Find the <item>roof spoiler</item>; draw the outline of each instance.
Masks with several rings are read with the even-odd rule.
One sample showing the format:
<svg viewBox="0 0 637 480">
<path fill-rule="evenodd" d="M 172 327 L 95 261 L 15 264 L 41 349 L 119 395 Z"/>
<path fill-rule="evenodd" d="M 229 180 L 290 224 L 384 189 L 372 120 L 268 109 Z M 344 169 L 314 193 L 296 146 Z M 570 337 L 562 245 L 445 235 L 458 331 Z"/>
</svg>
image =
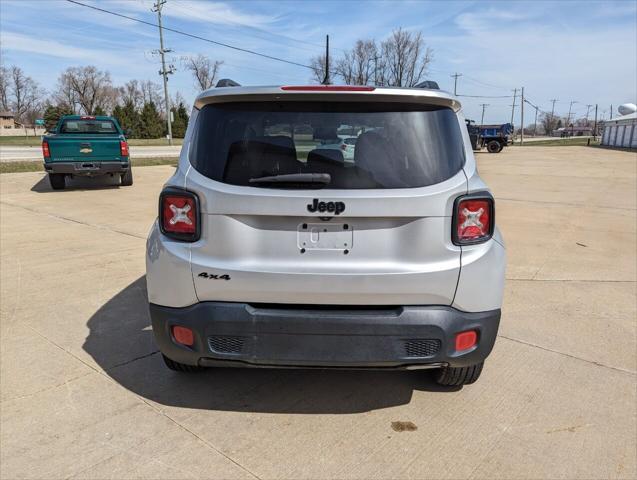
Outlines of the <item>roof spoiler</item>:
<svg viewBox="0 0 637 480">
<path fill-rule="evenodd" d="M 229 79 L 220 79 L 217 83 L 215 87 L 215 88 L 226 87 L 236 87 L 241 86 L 241 85 L 233 80 Z"/>
<path fill-rule="evenodd" d="M 434 81 L 428 80 L 427 80 L 415 85 L 415 88 L 419 88 L 430 89 L 438 90 L 440 89 L 438 83 Z"/>
</svg>

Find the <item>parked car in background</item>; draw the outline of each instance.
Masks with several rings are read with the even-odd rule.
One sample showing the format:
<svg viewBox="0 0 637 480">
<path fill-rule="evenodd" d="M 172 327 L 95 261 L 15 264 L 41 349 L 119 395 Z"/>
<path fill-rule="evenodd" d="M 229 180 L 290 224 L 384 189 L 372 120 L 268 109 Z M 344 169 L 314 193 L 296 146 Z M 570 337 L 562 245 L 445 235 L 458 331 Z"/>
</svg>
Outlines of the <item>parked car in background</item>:
<svg viewBox="0 0 637 480">
<path fill-rule="evenodd" d="M 186 372 L 217 366 L 262 367 L 331 367 L 405 369 L 435 369 L 435 380 L 442 385 L 464 385 L 476 382 L 497 337 L 503 292 L 506 255 L 501 236 L 495 224 L 495 201 L 476 170 L 476 163 L 465 133 L 460 102 L 449 94 L 430 88 L 387 88 L 313 85 L 308 86 L 212 88 L 196 98 L 177 169 L 160 194 L 158 217 L 147 238 L 146 279 L 154 337 L 169 369 Z M 361 125 L 351 162 L 345 162 L 343 151 L 333 140 L 339 125 Z M 319 145 L 303 152 L 295 133 L 302 125 Z"/>
<path fill-rule="evenodd" d="M 108 116 L 90 116 L 68 115 L 60 118 L 54 130 L 42 139 L 42 151 L 44 159 L 44 168 L 48 175 L 51 186 L 54 190 L 64 189 L 66 177 L 85 176 L 93 177 L 103 175 L 120 176 L 122 186 L 129 186 L 133 184 L 133 180 L 128 145 L 123 131 L 115 118 Z"/>
<path fill-rule="evenodd" d="M 341 151 L 345 162 L 353 162 L 355 148 L 357 137 L 353 136 L 348 137 L 340 136 L 337 138 L 332 140 L 328 140 L 324 143 L 320 144 L 317 148 L 324 149 L 333 149 Z"/>
</svg>

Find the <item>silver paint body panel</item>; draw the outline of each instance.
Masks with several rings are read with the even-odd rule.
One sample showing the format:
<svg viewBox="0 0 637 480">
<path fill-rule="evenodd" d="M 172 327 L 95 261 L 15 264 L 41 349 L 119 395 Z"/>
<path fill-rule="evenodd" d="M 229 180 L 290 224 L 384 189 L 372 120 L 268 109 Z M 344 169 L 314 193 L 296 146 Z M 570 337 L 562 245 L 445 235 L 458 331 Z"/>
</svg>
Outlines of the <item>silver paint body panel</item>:
<svg viewBox="0 0 637 480">
<path fill-rule="evenodd" d="M 147 277 L 149 301 L 157 305 L 181 307 L 204 301 L 222 301 L 263 303 L 346 305 L 450 305 L 463 311 L 478 312 L 501 308 L 506 257 L 499 231 L 487 243 L 466 247 L 455 246 L 451 241 L 451 220 L 454 200 L 461 194 L 489 190 L 479 177 L 459 102 L 446 92 L 418 89 L 379 88 L 372 92 L 286 92 L 277 87 L 230 87 L 207 90 L 197 97 L 175 175 L 165 185 L 185 188 L 199 195 L 201 210 L 201 239 L 193 243 L 172 242 L 160 233 L 156 221 L 150 232 L 147 251 Z M 198 110 L 208 103 L 234 101 L 317 100 L 330 101 L 386 101 L 445 105 L 456 111 L 465 147 L 465 167 L 446 181 L 426 187 L 403 189 L 346 190 L 287 190 L 230 185 L 215 181 L 201 174 L 191 166 L 188 157 L 192 131 L 196 127 Z M 298 240 L 303 224 L 329 224 L 331 231 L 346 223 L 351 230 L 351 245 L 346 248 L 309 248 L 302 252 Z M 325 214 L 308 212 L 307 206 L 315 197 L 325 201 L 345 202 L 347 210 L 325 222 L 319 218 Z M 230 280 L 217 280 L 198 276 L 203 272 L 212 275 L 230 275 Z"/>
</svg>

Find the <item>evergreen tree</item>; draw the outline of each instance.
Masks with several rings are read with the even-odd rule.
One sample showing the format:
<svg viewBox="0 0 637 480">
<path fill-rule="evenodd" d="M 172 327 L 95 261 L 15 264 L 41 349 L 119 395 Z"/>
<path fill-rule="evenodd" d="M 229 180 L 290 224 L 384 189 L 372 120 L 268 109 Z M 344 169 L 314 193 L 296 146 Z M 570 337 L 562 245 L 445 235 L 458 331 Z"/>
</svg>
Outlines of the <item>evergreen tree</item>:
<svg viewBox="0 0 637 480">
<path fill-rule="evenodd" d="M 173 137 L 178 138 L 184 138 L 188 123 L 188 115 L 184 106 L 181 101 L 177 108 L 173 107 L 171 109 L 174 119 L 172 125 L 172 129 Z"/>
<path fill-rule="evenodd" d="M 140 114 L 136 111 L 134 103 L 130 100 L 127 100 L 123 107 L 118 105 L 113 109 L 113 115 L 118 121 L 122 129 L 128 132 L 127 138 L 140 138 L 141 134 L 141 125 Z"/>
<path fill-rule="evenodd" d="M 104 110 L 100 105 L 99 105 L 95 107 L 93 113 L 94 116 L 106 116 L 107 114 Z"/>
<path fill-rule="evenodd" d="M 162 136 L 163 129 L 163 123 L 154 102 L 150 101 L 144 104 L 140 117 L 141 124 L 140 133 L 140 138 L 158 138 Z"/>
<path fill-rule="evenodd" d="M 50 132 L 54 129 L 58 122 L 61 116 L 66 115 L 70 115 L 73 113 L 70 107 L 66 105 L 53 105 L 49 104 L 46 108 L 44 113 L 43 118 L 45 122 L 45 126 L 46 130 Z"/>
</svg>

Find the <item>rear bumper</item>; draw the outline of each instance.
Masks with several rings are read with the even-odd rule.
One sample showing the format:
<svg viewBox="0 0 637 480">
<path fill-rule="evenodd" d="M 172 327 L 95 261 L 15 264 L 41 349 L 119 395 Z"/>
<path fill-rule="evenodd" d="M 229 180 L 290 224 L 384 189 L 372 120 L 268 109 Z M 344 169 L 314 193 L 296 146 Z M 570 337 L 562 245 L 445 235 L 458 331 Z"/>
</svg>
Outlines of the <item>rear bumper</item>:
<svg viewBox="0 0 637 480">
<path fill-rule="evenodd" d="M 202 302 L 185 308 L 173 308 L 149 304 L 155 340 L 163 354 L 180 363 L 206 366 L 319 367 L 372 368 L 424 368 L 444 365 L 459 366 L 472 365 L 485 359 L 493 348 L 499 324 L 500 310 L 476 313 L 469 313 L 443 306 L 411 306 L 382 308 L 368 307 L 354 308 L 345 306 L 331 307 L 285 305 L 281 306 L 263 306 L 222 302 Z M 467 330 L 477 330 L 478 344 L 463 352 L 455 352 L 455 334 Z M 177 344 L 172 337 L 171 328 L 174 324 L 189 328 L 194 332 L 194 344 L 191 348 Z"/>
<path fill-rule="evenodd" d="M 90 161 L 67 162 L 44 162 L 44 170 L 49 173 L 55 173 L 82 176 L 94 176 L 117 173 L 125 173 L 130 167 L 129 161 Z"/>
</svg>

